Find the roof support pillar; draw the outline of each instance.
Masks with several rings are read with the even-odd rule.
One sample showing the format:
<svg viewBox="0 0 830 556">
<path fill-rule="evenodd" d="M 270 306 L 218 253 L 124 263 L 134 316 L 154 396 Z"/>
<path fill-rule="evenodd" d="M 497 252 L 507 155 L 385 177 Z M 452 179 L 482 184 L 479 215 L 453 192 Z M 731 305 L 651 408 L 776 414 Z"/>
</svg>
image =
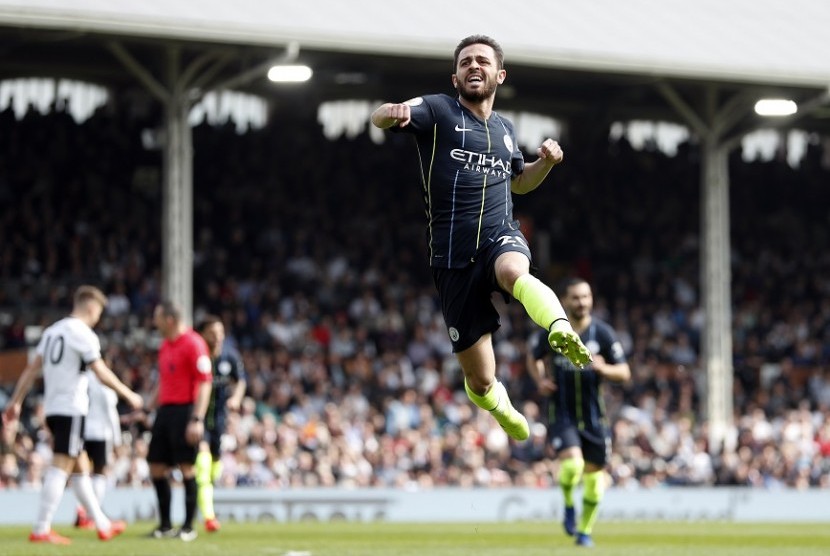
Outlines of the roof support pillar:
<svg viewBox="0 0 830 556">
<path fill-rule="evenodd" d="M 702 169 L 700 177 L 701 197 L 701 214 L 700 291 L 705 323 L 701 332 L 701 356 L 699 360 L 705 373 L 705 412 L 708 423 L 708 441 L 710 454 L 732 450 L 734 424 L 732 391 L 733 373 L 731 312 L 730 223 L 728 155 L 730 146 L 722 144 L 723 128 L 718 125 L 717 95 L 713 88 L 706 91 L 705 115 L 701 117 L 669 84 L 661 83 L 658 88 L 663 96 L 688 123 L 702 140 Z"/>
<path fill-rule="evenodd" d="M 288 43 L 284 53 L 220 82 L 216 79 L 220 72 L 233 58 L 233 51 L 210 52 L 196 58 L 183 68 L 181 48 L 174 43 L 166 46 L 166 78 L 161 82 L 119 42 L 109 42 L 108 48 L 148 91 L 164 105 L 164 122 L 165 138 L 163 155 L 162 264 L 162 293 L 164 298 L 172 300 L 182 308 L 184 322 L 191 323 L 193 318 L 193 154 L 192 131 L 189 121 L 190 108 L 209 90 L 226 89 L 242 85 L 262 76 L 270 65 L 295 59 L 300 49 L 297 42 Z"/>
<path fill-rule="evenodd" d="M 181 307 L 184 320 L 190 324 L 193 312 L 193 164 L 192 133 L 188 118 L 191 107 L 184 82 L 180 78 L 180 51 L 175 47 L 169 47 L 167 54 L 167 80 L 170 93 L 165 104 L 165 124 L 166 136 L 163 161 L 164 172 L 163 189 L 162 242 L 162 291 L 165 298 L 175 301 Z"/>
<path fill-rule="evenodd" d="M 702 193 L 700 218 L 702 243 L 701 266 L 702 301 L 705 318 L 701 336 L 702 344 L 702 363 L 706 373 L 706 415 L 708 419 L 709 452 L 717 453 L 723 450 L 731 451 L 731 434 L 733 427 L 733 371 L 731 314 L 730 221 L 728 149 L 719 144 L 717 136 L 712 134 L 706 137 L 703 142 L 700 184 Z"/>
<path fill-rule="evenodd" d="M 182 311 L 183 320 L 190 325 L 193 315 L 193 163 L 192 132 L 188 120 L 192 102 L 188 96 L 187 84 L 182 75 L 180 49 L 174 45 L 167 47 L 166 73 L 164 82 L 160 81 L 136 59 L 119 43 L 108 44 L 110 50 L 122 63 L 164 106 L 164 134 L 162 200 L 162 296 L 178 304 Z M 186 70 L 184 76 L 196 72 Z M 195 63 L 203 64 L 203 58 Z"/>
</svg>

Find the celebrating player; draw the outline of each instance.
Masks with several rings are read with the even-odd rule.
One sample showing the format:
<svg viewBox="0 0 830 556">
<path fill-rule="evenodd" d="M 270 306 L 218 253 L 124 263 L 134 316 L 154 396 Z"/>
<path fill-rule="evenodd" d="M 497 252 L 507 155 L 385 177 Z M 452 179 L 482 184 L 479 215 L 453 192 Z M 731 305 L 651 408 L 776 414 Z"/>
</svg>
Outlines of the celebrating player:
<svg viewBox="0 0 830 556">
<path fill-rule="evenodd" d="M 536 189 L 554 166 L 562 161 L 563 153 L 557 142 L 547 138 L 537 150 L 538 159 L 526 164 L 517 143 L 512 122 L 493 111 L 496 88 L 506 80 L 502 47 L 490 37 L 475 34 L 462 40 L 455 51 L 452 81 L 458 96 L 436 94 L 417 97 L 403 103 L 386 103 L 377 108 L 370 118 L 375 127 L 414 134 L 417 143 L 428 223 L 429 259 L 453 349 L 462 367 L 468 397 L 478 406 L 489 411 L 509 436 L 520 441 L 529 438 L 528 420 L 512 406 L 504 385 L 495 378 L 496 365 L 491 335 L 500 325 L 499 315 L 490 298 L 495 290 L 520 301 L 534 322 L 545 329 L 550 345 L 580 368 L 590 360 L 590 355 L 569 323 L 558 298 L 550 288 L 529 273 L 531 256 L 528 244 L 513 217 L 512 193 L 523 194 Z"/>
</svg>

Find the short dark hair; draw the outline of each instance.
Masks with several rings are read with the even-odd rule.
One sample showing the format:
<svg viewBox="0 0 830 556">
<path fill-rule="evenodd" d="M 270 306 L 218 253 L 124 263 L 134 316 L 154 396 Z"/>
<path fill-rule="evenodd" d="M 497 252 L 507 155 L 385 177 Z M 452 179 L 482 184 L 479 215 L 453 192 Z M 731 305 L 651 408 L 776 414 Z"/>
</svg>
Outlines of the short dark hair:
<svg viewBox="0 0 830 556">
<path fill-rule="evenodd" d="M 583 278 L 576 276 L 569 276 L 562 279 L 559 283 L 558 291 L 560 295 L 564 295 L 571 287 L 584 283 L 591 285 L 588 281 Z"/>
<path fill-rule="evenodd" d="M 176 322 L 180 322 L 182 319 L 182 309 L 176 303 L 168 299 L 166 299 L 159 302 L 157 306 L 161 308 L 161 312 L 163 316 L 173 318 Z"/>
<path fill-rule="evenodd" d="M 207 328 L 217 323 L 223 324 L 222 320 L 219 316 L 212 314 L 206 314 L 200 322 L 197 328 L 198 331 L 203 334 Z"/>
<path fill-rule="evenodd" d="M 455 49 L 454 55 L 453 72 L 456 70 L 460 53 L 464 48 L 474 44 L 483 44 L 491 47 L 495 53 L 497 61 L 498 69 L 503 69 L 504 65 L 504 53 L 502 48 L 497 41 L 486 35 L 476 34 L 478 35 L 472 35 L 462 39 Z"/>
</svg>

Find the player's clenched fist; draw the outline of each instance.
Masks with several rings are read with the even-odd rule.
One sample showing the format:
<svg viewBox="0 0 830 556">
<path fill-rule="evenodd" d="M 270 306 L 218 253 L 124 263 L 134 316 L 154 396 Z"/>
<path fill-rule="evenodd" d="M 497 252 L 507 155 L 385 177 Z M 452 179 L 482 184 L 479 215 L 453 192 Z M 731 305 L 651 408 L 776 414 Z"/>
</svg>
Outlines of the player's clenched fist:
<svg viewBox="0 0 830 556">
<path fill-rule="evenodd" d="M 406 104 L 386 103 L 379 107 L 372 115 L 372 122 L 377 128 L 385 129 L 396 125 L 400 127 L 403 127 L 409 124 L 411 120 L 411 111 L 410 106 Z"/>
<path fill-rule="evenodd" d="M 392 104 L 389 111 L 390 113 L 389 117 L 397 120 L 398 127 L 403 127 L 409 123 L 411 118 L 411 109 L 409 105 L 405 104 Z"/>
<path fill-rule="evenodd" d="M 548 138 L 542 144 L 537 150 L 537 155 L 551 165 L 559 164 L 563 160 L 564 154 L 558 142 Z"/>
</svg>

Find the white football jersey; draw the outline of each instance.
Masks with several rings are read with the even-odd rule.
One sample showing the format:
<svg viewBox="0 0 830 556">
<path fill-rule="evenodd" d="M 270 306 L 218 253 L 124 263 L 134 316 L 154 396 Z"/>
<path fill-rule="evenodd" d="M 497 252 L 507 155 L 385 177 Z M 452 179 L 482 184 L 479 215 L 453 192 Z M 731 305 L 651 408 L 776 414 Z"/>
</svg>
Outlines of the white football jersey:
<svg viewBox="0 0 830 556">
<path fill-rule="evenodd" d="M 84 423 L 84 436 L 85 440 L 105 441 L 114 446 L 120 445 L 121 436 L 120 421 L 117 409 L 118 396 L 111 388 L 102 384 L 94 372 L 88 372 L 88 381 L 89 410 Z"/>
<path fill-rule="evenodd" d="M 37 347 L 37 353 L 43 358 L 43 376 L 45 393 L 44 410 L 46 415 L 87 415 L 89 407 L 87 366 L 102 357 L 99 337 L 80 318 L 68 317 L 57 322 L 46 329 Z"/>
</svg>

